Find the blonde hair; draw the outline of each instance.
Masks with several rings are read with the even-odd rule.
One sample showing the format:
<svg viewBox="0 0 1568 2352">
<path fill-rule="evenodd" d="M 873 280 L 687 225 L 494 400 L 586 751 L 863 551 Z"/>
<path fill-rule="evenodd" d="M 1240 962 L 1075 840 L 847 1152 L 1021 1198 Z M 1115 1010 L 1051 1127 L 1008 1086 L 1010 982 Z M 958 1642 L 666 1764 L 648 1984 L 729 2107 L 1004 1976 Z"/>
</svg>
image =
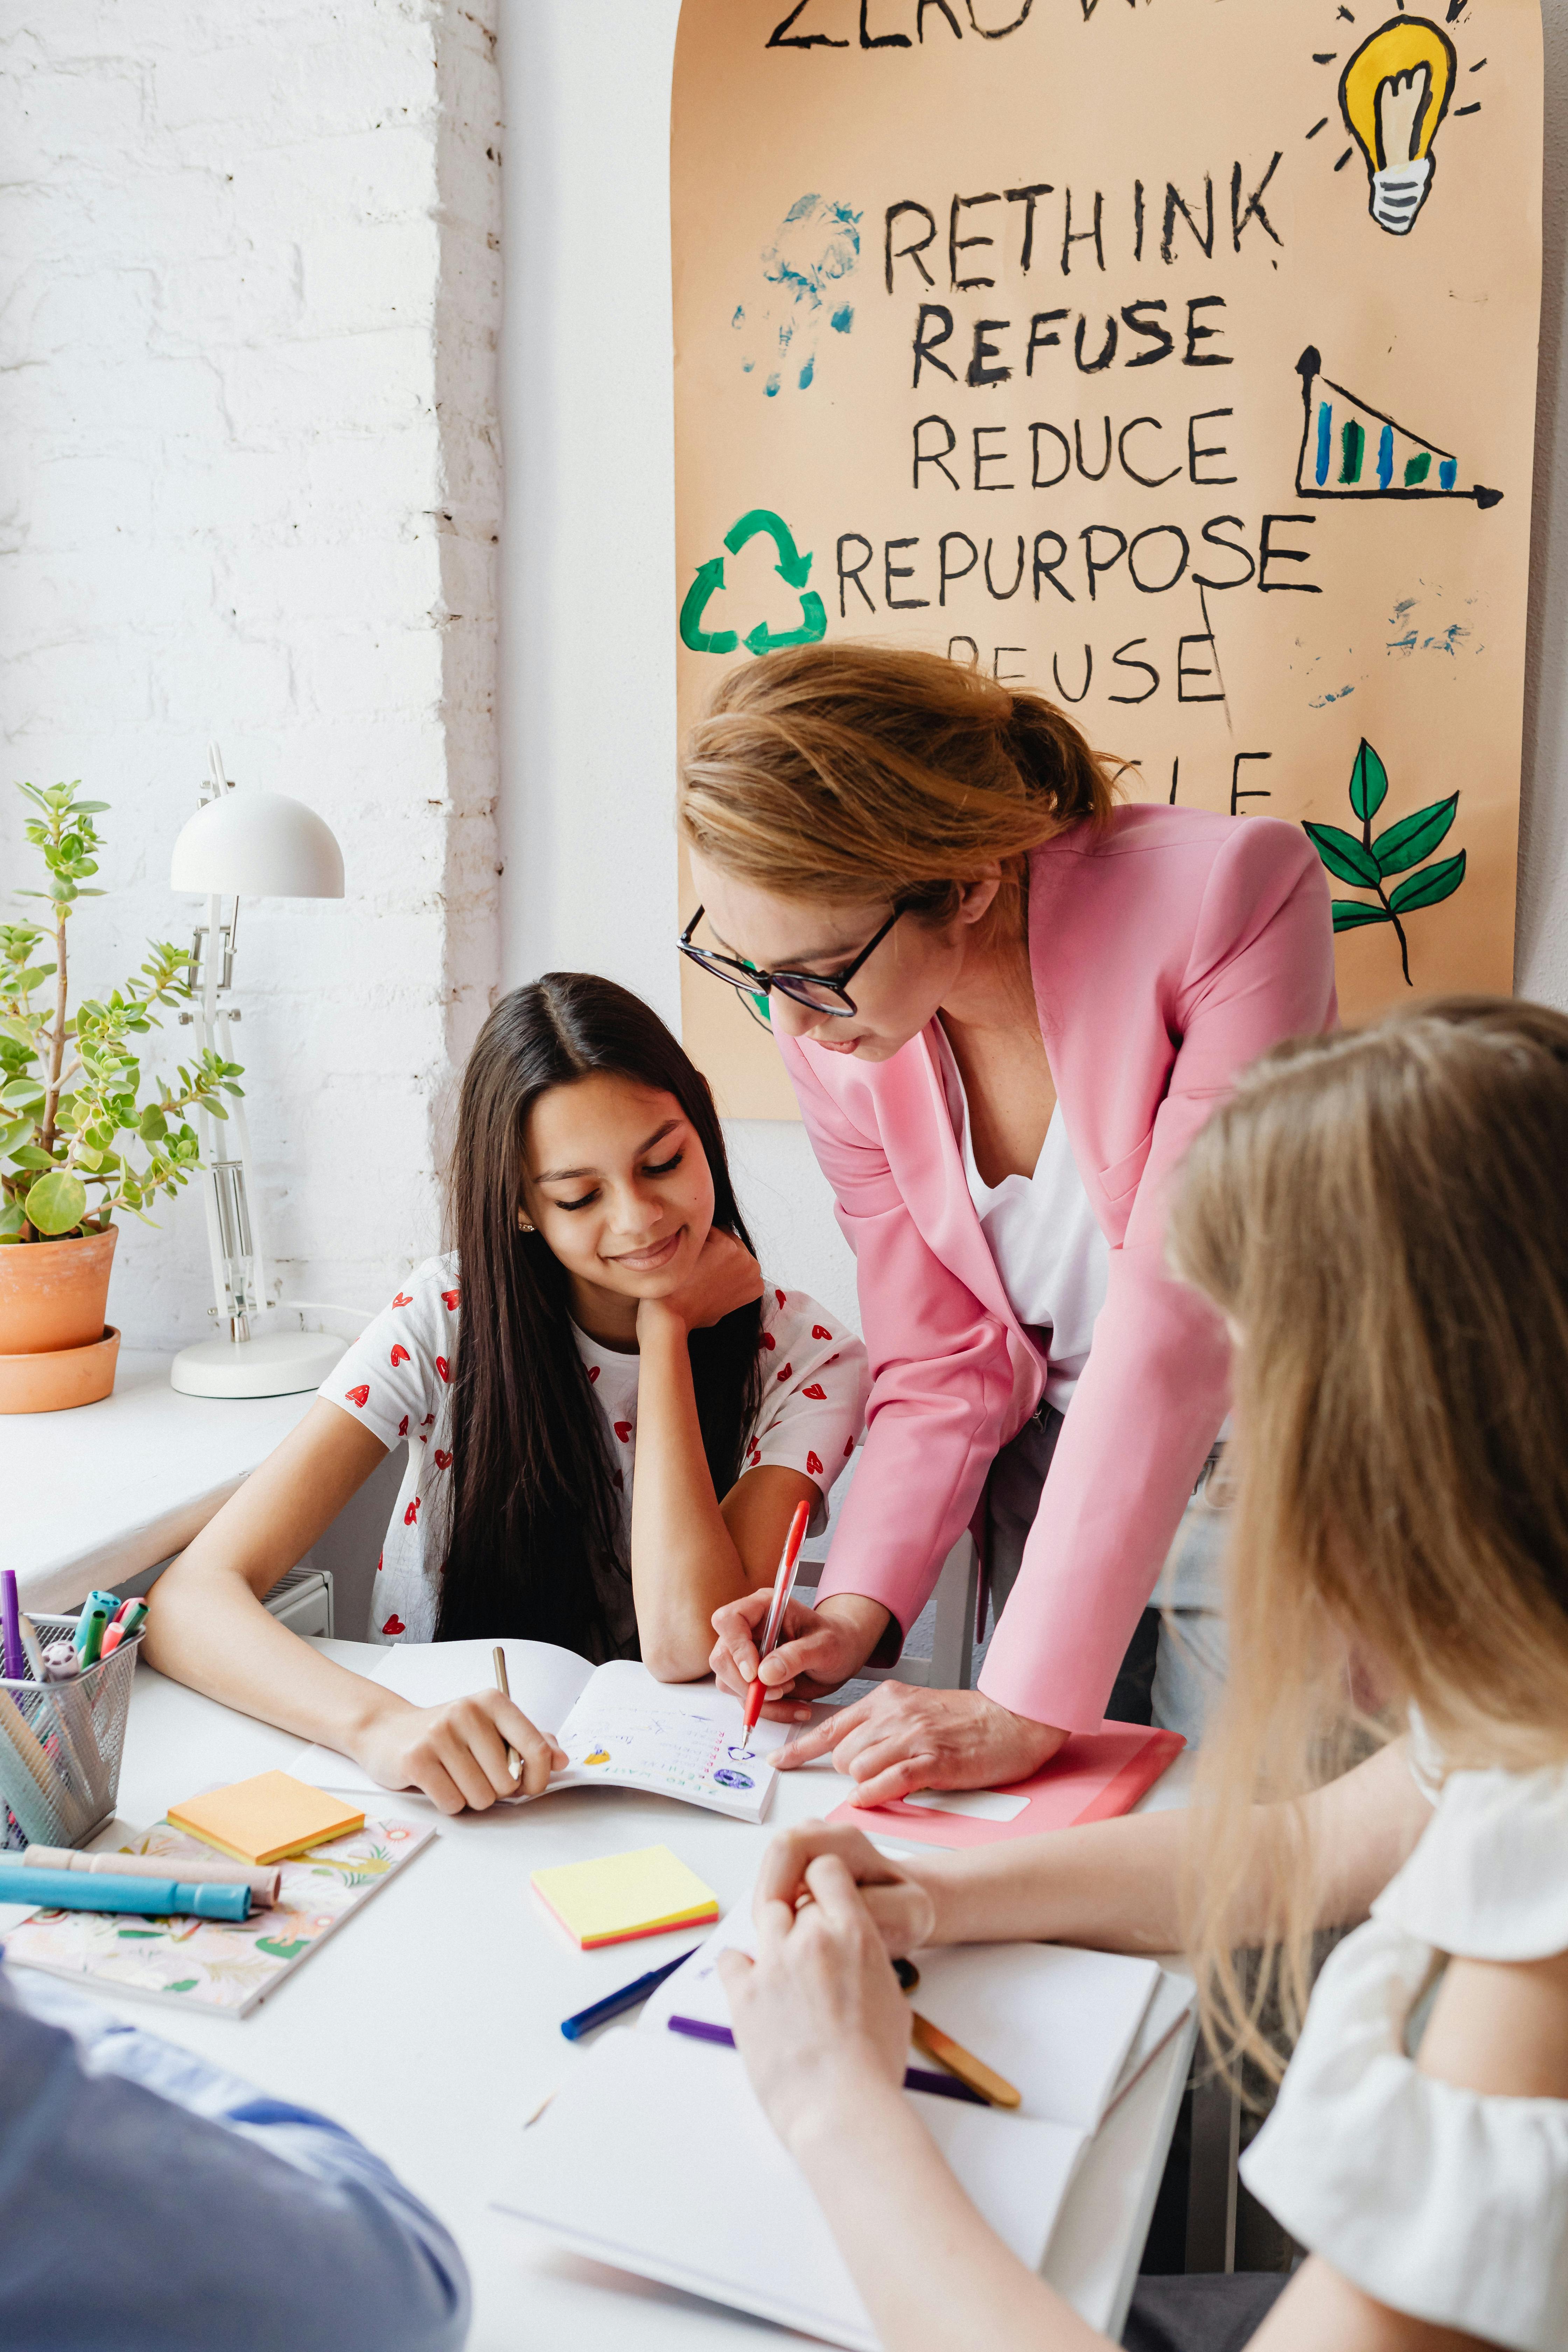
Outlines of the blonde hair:
<svg viewBox="0 0 1568 2352">
<path fill-rule="evenodd" d="M 1111 777 L 1068 718 L 1042 697 L 1008 688 L 938 654 L 846 641 L 779 650 L 727 672 L 687 740 L 679 766 L 679 829 L 690 849 L 723 871 L 795 900 L 853 903 L 885 898 L 939 922 L 952 918 L 963 887 L 992 859 L 1002 861 L 1005 884 L 995 921 L 1016 916 L 1026 855 L 1082 820 L 1103 824 L 1111 805 Z"/>
<path fill-rule="evenodd" d="M 1191 1920 L 1211 2045 L 1278 2078 L 1283 2068 L 1259 2021 L 1275 2002 L 1292 2035 L 1306 2010 L 1313 1901 L 1298 1800 L 1337 1770 L 1373 1727 L 1354 1696 L 1358 1669 L 1376 1682 L 1384 1737 L 1414 1704 L 1447 1766 L 1533 1769 L 1568 1758 L 1568 1227 L 1562 1191 L 1568 1162 L 1568 1019 L 1545 1008 L 1498 1000 L 1454 998 L 1397 1013 L 1363 1031 L 1280 1046 L 1255 1064 L 1190 1148 L 1168 1229 L 1172 1262 L 1238 1329 L 1235 1386 L 1240 1469 L 1227 1554 L 1229 1685 L 1200 1764 L 1202 1888 Z M 1225 1934 L 1250 1868 L 1248 1808 L 1288 1800 L 1270 1870 L 1268 1948 L 1245 1993 Z"/>
</svg>

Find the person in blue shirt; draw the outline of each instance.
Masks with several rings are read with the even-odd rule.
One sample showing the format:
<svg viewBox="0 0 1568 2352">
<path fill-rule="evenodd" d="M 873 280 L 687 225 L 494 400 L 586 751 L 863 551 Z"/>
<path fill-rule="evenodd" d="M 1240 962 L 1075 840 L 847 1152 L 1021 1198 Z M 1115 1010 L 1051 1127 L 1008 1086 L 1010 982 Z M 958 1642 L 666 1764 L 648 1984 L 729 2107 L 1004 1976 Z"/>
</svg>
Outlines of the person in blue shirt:
<svg viewBox="0 0 1568 2352">
<path fill-rule="evenodd" d="M 375 2156 L 327 2117 L 272 2098 L 33 1972 L 8 1974 L 0 1961 L 0 2338 L 19 2352 L 457 2352 L 468 2335 L 470 2304 L 466 2267 L 448 2232 Z"/>
</svg>

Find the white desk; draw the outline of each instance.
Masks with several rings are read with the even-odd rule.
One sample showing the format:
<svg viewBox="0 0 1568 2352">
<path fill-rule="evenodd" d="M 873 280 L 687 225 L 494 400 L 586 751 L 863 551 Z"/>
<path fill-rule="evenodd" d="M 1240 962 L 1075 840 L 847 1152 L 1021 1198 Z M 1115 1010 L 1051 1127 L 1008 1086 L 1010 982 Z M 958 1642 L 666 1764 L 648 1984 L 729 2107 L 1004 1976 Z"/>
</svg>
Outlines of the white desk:
<svg viewBox="0 0 1568 2352">
<path fill-rule="evenodd" d="M 845 1785 L 825 1765 L 780 1779 L 770 1824 L 759 1830 L 664 1799 L 612 1790 L 563 1791 L 541 1806 L 441 1820 L 437 1838 L 253 2014 L 238 2021 L 156 2002 L 110 2002 L 120 2014 L 249 2078 L 275 2095 L 319 2107 L 345 2123 L 387 2159 L 453 2228 L 473 2272 L 477 2302 L 471 2352 L 761 2352 L 763 2323 L 555 2250 L 546 2238 L 490 2210 L 527 2117 L 581 2057 L 560 2035 L 559 2021 L 694 1941 L 690 1934 L 583 1954 L 571 1946 L 528 1890 L 532 1868 L 664 1840 L 731 1905 L 746 1893 L 773 1830 L 829 1811 Z M 1092 2323 L 1119 2335 L 1187 2072 L 1191 2030 L 1175 2036 L 1108 2120 L 1084 2161 L 1055 2236 L 1047 2273 Z M 121 1820 L 143 1827 L 197 1788 L 284 1763 L 297 1741 L 219 1706 L 139 1665 L 119 1796 Z M 344 1664 L 368 1667 L 383 1654 L 367 1644 L 318 1643 Z M 440 1819 L 417 1798 L 387 1796 L 390 1815 Z M 1180 1764 L 1152 1793 L 1151 1801 L 1183 1801 Z M 0 1906 L 0 1933 L 23 1914 Z"/>
<path fill-rule="evenodd" d="M 172 1356 L 121 1349 L 114 1392 L 100 1402 L 54 1413 L 0 1416 L 0 1490 L 6 1495 L 5 1559 L 17 1572 L 22 1605 L 30 1610 L 72 1609 L 94 1588 L 117 1589 L 187 1545 L 235 1489 L 308 1412 L 314 1392 L 259 1400 L 203 1400 L 178 1394 L 168 1385 Z"/>
</svg>

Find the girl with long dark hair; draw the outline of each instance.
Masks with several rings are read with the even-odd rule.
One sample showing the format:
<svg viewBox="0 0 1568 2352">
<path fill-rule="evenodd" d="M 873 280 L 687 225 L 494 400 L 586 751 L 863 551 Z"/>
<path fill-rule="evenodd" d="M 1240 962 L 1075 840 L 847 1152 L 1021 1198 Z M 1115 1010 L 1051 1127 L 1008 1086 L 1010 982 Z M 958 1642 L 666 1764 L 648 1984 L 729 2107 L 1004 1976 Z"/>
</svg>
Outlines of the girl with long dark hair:
<svg viewBox="0 0 1568 2352">
<path fill-rule="evenodd" d="M 707 1671 L 713 1611 L 770 1582 L 791 1517 L 804 1499 L 818 1522 L 860 1426 L 867 1377 L 862 1346 L 810 1297 L 763 1282 L 736 1200 L 708 1085 L 653 1011 L 628 992 L 592 975 L 552 974 L 507 996 L 487 1021 L 465 1070 L 449 1185 L 450 1252 L 420 1265 L 330 1376 L 310 1414 L 160 1580 L 153 1597 L 148 1654 L 162 1672 L 353 1758 L 387 1787 L 420 1787 L 446 1810 L 486 1806 L 517 1787 L 505 1749 L 517 1749 L 529 1790 L 542 1788 L 560 1751 L 499 1692 L 482 1691 L 450 1706 L 422 1710 L 310 1651 L 259 1604 L 395 1444 L 407 1441 L 408 1464 L 379 1560 L 369 1631 L 383 1643 L 510 1635 L 552 1642 L 595 1660 L 639 1655 L 661 1680 L 694 1679 Z"/>
</svg>

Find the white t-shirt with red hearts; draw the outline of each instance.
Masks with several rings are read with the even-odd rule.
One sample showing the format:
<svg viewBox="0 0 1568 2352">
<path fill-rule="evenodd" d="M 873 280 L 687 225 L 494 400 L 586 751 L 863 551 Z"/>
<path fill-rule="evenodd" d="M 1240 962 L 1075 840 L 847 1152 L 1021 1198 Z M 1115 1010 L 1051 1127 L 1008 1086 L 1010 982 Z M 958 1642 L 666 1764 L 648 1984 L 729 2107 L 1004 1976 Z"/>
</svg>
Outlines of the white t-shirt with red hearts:
<svg viewBox="0 0 1568 2352">
<path fill-rule="evenodd" d="M 406 1439 L 408 1463 L 383 1547 L 373 1592 L 369 1639 L 387 1643 L 434 1639 L 440 1566 L 426 1556 L 424 1530 L 437 1481 L 451 1470 L 449 1373 L 456 1356 L 461 1289 L 457 1256 L 449 1254 L 424 1263 L 334 1368 L 318 1393 L 366 1425 L 389 1449 Z M 763 1388 L 760 1409 L 747 1440 L 743 1469 L 777 1465 L 797 1469 L 820 1488 L 810 1532 L 826 1526 L 826 1497 L 860 1434 L 869 1382 L 864 1345 L 806 1294 L 769 1286 L 763 1301 Z M 639 1358 L 605 1349 L 574 1326 L 576 1341 L 610 1433 L 615 1481 L 622 1496 L 623 1554 L 628 1559 Z M 635 1653 L 636 1631 L 629 1580 L 606 1570 L 599 1591 L 620 1655 Z"/>
</svg>

